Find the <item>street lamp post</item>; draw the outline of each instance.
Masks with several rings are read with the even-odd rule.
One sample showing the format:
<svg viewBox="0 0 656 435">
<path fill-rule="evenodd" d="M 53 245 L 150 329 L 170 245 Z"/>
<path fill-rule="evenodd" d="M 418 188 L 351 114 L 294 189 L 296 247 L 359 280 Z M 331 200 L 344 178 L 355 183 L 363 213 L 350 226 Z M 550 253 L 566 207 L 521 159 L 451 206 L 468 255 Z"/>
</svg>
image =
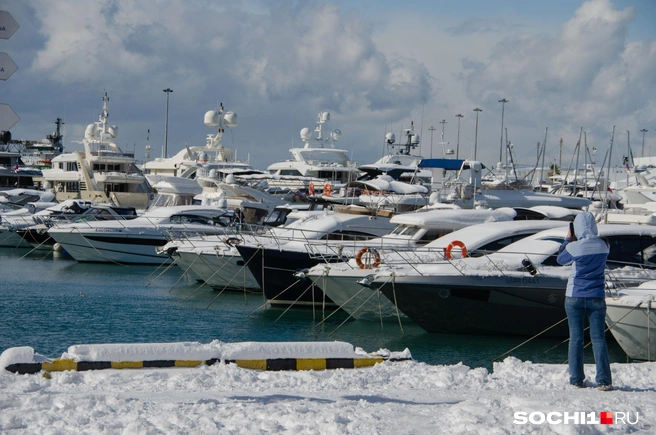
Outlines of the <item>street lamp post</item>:
<svg viewBox="0 0 656 435">
<path fill-rule="evenodd" d="M 639 130 L 643 133 L 642 148 L 642 155 L 640 156 L 644 157 L 644 153 L 645 139 L 645 133 L 649 131 L 646 129 L 641 129 L 643 130 Z"/>
<path fill-rule="evenodd" d="M 477 145 L 478 125 L 478 120 L 479 112 L 481 112 L 483 110 L 479 108 L 476 108 L 472 110 L 476 112 L 476 115 L 475 139 L 474 150 L 474 159 L 476 162 L 477 158 Z"/>
<path fill-rule="evenodd" d="M 173 90 L 169 88 L 167 88 L 162 91 L 166 93 L 166 110 L 165 127 L 165 131 L 164 144 L 162 152 L 162 158 L 167 158 L 167 151 L 168 129 L 169 107 L 169 94 L 174 91 Z"/>
<path fill-rule="evenodd" d="M 504 98 L 498 101 L 498 102 L 502 103 L 502 110 L 501 129 L 500 150 L 499 158 L 499 162 L 503 161 L 502 160 L 503 142 L 504 122 L 504 117 L 505 105 L 508 101 L 508 100 Z"/>
<path fill-rule="evenodd" d="M 456 114 L 458 115 L 454 115 L 458 118 L 458 125 L 457 142 L 456 155 L 456 159 L 460 158 L 459 157 L 459 144 L 460 128 L 460 124 L 461 118 L 465 117 L 461 114 Z"/>
</svg>

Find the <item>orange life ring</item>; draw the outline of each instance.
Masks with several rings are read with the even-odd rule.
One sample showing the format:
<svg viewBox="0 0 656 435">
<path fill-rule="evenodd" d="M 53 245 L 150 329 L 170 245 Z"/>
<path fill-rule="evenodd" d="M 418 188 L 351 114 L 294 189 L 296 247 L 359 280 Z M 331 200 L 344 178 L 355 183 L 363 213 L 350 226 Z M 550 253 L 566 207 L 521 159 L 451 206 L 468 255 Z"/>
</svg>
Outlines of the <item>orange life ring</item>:
<svg viewBox="0 0 656 435">
<path fill-rule="evenodd" d="M 467 256 L 467 251 L 466 247 L 464 243 L 458 240 L 454 240 L 446 247 L 445 252 L 445 257 L 450 260 L 452 257 L 451 252 L 454 247 L 459 247 L 461 250 L 462 255 L 461 259 Z"/>
<path fill-rule="evenodd" d="M 380 256 L 377 250 L 373 248 L 364 247 L 357 253 L 355 257 L 356 263 L 360 269 L 366 269 L 377 268 L 380 264 Z M 362 258 L 366 253 L 365 259 L 363 262 Z"/>
<path fill-rule="evenodd" d="M 314 195 L 315 193 L 315 187 L 313 183 L 310 183 L 308 187 L 308 194 L 310 195 Z"/>
<path fill-rule="evenodd" d="M 332 191 L 332 186 L 328 183 L 327 182 L 324 186 L 324 195 L 326 196 L 330 196 Z"/>
</svg>

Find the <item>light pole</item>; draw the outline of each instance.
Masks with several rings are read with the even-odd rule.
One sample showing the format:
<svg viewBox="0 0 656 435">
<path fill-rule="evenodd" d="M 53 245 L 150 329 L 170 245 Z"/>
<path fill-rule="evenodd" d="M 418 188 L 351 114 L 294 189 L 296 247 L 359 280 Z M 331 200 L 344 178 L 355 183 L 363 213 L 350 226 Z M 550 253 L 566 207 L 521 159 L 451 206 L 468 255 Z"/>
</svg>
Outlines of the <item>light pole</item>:
<svg viewBox="0 0 656 435">
<path fill-rule="evenodd" d="M 645 137 L 645 133 L 649 131 L 646 129 L 641 129 L 643 130 L 639 130 L 643 133 L 642 148 L 642 155 L 640 156 L 644 157 L 644 153 Z"/>
<path fill-rule="evenodd" d="M 505 105 L 508 101 L 508 100 L 504 98 L 498 101 L 498 102 L 502 103 L 502 110 L 501 129 L 500 150 L 499 158 L 499 162 L 503 161 L 502 160 L 503 141 L 504 123 L 504 117 Z"/>
<path fill-rule="evenodd" d="M 167 158 L 167 148 L 168 130 L 168 126 L 169 104 L 169 94 L 174 91 L 173 90 L 169 88 L 167 88 L 162 91 L 166 93 L 166 110 L 165 127 L 165 131 L 164 144 L 162 152 L 162 158 Z"/>
<path fill-rule="evenodd" d="M 456 155 L 456 159 L 460 158 L 459 157 L 459 144 L 460 128 L 460 124 L 461 118 L 465 117 L 461 114 L 456 114 L 458 115 L 454 115 L 458 118 L 458 127 L 457 142 Z"/>
<path fill-rule="evenodd" d="M 474 159 L 476 162 L 477 158 L 477 145 L 478 125 L 478 120 L 479 112 L 481 112 L 483 110 L 479 108 L 476 108 L 472 110 L 476 112 L 476 120 L 475 135 L 474 154 Z"/>
<path fill-rule="evenodd" d="M 430 157 L 432 160 L 433 156 L 433 133 L 436 129 L 435 130 L 434 126 L 432 126 L 428 129 L 431 133 L 431 140 Z"/>
</svg>

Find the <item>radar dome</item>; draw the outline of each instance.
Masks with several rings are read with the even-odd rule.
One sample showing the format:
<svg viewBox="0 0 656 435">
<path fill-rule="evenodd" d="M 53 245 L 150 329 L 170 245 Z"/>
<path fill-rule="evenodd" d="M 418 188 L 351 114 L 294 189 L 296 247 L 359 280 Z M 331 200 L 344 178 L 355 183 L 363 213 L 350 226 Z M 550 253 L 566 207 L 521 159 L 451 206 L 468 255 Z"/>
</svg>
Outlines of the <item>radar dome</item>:
<svg viewBox="0 0 656 435">
<path fill-rule="evenodd" d="M 211 169 L 209 172 L 209 177 L 213 179 L 215 179 L 217 177 L 217 173 L 216 169 Z"/>
<path fill-rule="evenodd" d="M 232 184 L 236 183 L 236 179 L 234 175 L 235 174 L 228 174 L 225 179 L 226 183 Z"/>
<path fill-rule="evenodd" d="M 219 126 L 220 121 L 218 112 L 214 110 L 209 110 L 211 111 L 206 112 L 204 116 L 204 121 L 205 125 L 211 128 L 215 128 Z"/>
<path fill-rule="evenodd" d="M 95 124 L 89 124 L 86 129 L 85 132 L 85 138 L 92 138 L 96 136 L 97 132 L 97 128 Z"/>
<path fill-rule="evenodd" d="M 342 134 L 341 130 L 337 129 L 334 129 L 331 133 L 331 137 L 334 141 L 338 141 L 341 139 L 342 135 Z"/>
<path fill-rule="evenodd" d="M 236 113 L 230 111 L 225 113 L 224 118 L 225 126 L 228 128 L 233 128 L 237 126 L 238 122 L 238 118 Z"/>
<path fill-rule="evenodd" d="M 414 136 L 413 134 L 411 140 L 412 144 L 419 144 L 420 142 L 420 136 L 415 134 Z"/>
<path fill-rule="evenodd" d="M 321 112 L 320 117 L 320 121 L 322 122 L 326 122 L 330 120 L 330 113 L 328 112 Z"/>
<path fill-rule="evenodd" d="M 108 128 L 108 132 L 112 138 L 116 138 L 118 135 L 118 127 L 115 125 L 113 125 Z"/>
<path fill-rule="evenodd" d="M 312 135 L 312 133 L 310 129 L 308 128 L 304 128 L 300 131 L 300 135 L 302 139 L 306 141 L 311 139 Z"/>
<path fill-rule="evenodd" d="M 395 143 L 395 135 L 392 133 L 387 133 L 385 137 L 387 143 L 390 144 L 391 144 Z"/>
<path fill-rule="evenodd" d="M 208 155 L 204 152 L 200 152 L 198 155 L 198 161 L 201 162 L 207 162 L 208 160 Z"/>
</svg>

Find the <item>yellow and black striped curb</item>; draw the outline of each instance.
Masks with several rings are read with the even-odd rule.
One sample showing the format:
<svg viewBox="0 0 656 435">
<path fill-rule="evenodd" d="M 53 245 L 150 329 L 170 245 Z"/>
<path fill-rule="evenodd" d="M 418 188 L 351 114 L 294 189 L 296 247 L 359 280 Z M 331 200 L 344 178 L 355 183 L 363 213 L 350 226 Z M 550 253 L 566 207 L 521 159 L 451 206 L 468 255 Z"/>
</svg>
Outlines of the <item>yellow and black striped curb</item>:
<svg viewBox="0 0 656 435">
<path fill-rule="evenodd" d="M 162 360 L 140 361 L 123 361 L 119 362 L 107 361 L 83 361 L 77 362 L 73 360 L 61 359 L 55 359 L 49 362 L 33 363 L 17 363 L 8 365 L 5 369 L 11 372 L 21 374 L 32 374 L 44 371 L 48 372 L 67 371 L 82 371 L 112 369 L 168 368 L 173 367 L 196 367 L 202 365 L 213 365 L 222 361 L 220 359 L 200 360 Z M 408 361 L 412 358 L 397 358 L 368 357 L 364 358 L 291 358 L 252 360 L 224 360 L 225 364 L 233 363 L 242 368 L 271 371 L 327 370 L 332 369 L 349 369 L 373 366 L 377 363 L 381 363 L 385 361 Z"/>
</svg>

